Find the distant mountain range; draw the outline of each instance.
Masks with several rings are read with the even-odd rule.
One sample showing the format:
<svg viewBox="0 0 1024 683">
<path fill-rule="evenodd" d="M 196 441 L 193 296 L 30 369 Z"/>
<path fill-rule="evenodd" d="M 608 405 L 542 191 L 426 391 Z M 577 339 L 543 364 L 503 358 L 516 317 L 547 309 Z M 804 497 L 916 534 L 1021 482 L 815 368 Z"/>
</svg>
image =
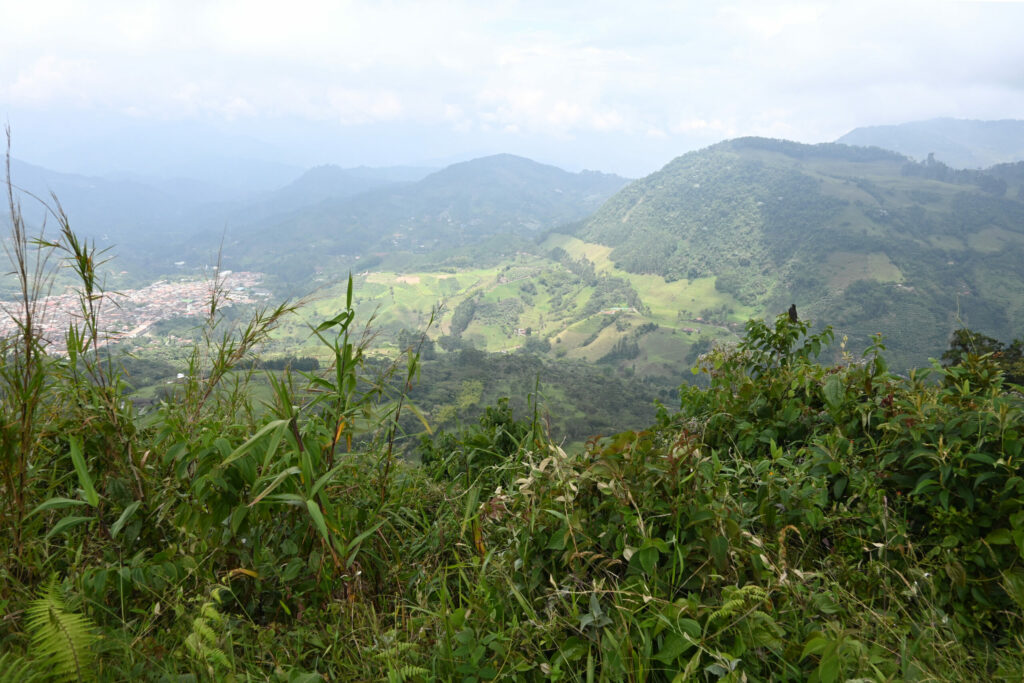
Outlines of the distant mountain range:
<svg viewBox="0 0 1024 683">
<path fill-rule="evenodd" d="M 46 216 L 39 199 L 51 205 L 55 195 L 69 217 L 72 227 L 95 240 L 100 247 L 123 246 L 127 259 L 137 252 L 136 244 L 140 242 L 148 244 L 147 235 L 179 231 L 190 212 L 210 199 L 205 186 L 193 188 L 193 192 L 187 192 L 181 183 L 161 188 L 126 178 L 112 179 L 57 172 L 12 158 L 11 163 L 11 177 L 27 221 L 38 226 Z M 53 227 L 54 222 L 51 216 L 46 223 Z"/>
<path fill-rule="evenodd" d="M 919 161 L 926 160 L 931 153 L 938 160 L 956 168 L 983 168 L 998 164 L 1024 160 L 1024 120 L 985 121 L 939 118 L 930 120 L 891 125 L 875 126 L 857 128 L 838 139 L 839 143 L 862 146 L 874 146 L 895 151 Z"/>
<path fill-rule="evenodd" d="M 114 247 L 118 269 L 128 269 L 139 275 L 166 273 L 173 262 L 182 260 L 182 250 L 189 250 L 188 244 L 203 250 L 201 260 L 195 248 L 189 251 L 193 264 L 210 261 L 223 231 L 228 228 L 272 219 L 311 205 L 353 196 L 370 190 L 421 179 L 437 169 L 413 167 L 368 168 L 362 167 L 348 169 L 327 165 L 309 169 L 284 186 L 272 191 L 259 191 L 241 186 L 231 189 L 194 179 L 120 175 L 100 177 L 58 172 L 12 158 L 11 174 L 27 220 L 38 227 L 45 218 L 52 228 L 55 224 L 34 197 L 52 204 L 52 196 L 56 196 L 77 232 L 95 241 L 100 248 Z"/>
<path fill-rule="evenodd" d="M 293 280 L 312 273 L 314 267 L 327 267 L 341 259 L 392 254 L 396 252 L 424 253 L 441 249 L 453 249 L 501 234 L 529 235 L 587 217 L 630 181 L 618 176 L 590 171 L 572 173 L 517 156 L 502 154 L 455 164 L 414 182 L 390 184 L 347 196 L 340 195 L 265 219 L 230 226 L 225 251 L 243 267 L 272 267 Z M 286 190 L 289 197 L 302 195 L 307 187 L 320 185 L 320 174 L 308 174 Z"/>
<path fill-rule="evenodd" d="M 956 170 L 934 161 L 918 164 L 892 151 L 835 144 L 807 145 L 756 137 L 724 142 L 677 158 L 658 172 L 632 184 L 613 197 L 575 232 L 580 239 L 615 247 L 610 256 L 624 271 L 659 274 L 670 280 L 716 276 L 716 288 L 771 316 L 795 302 L 802 314 L 854 337 L 856 349 L 874 332 L 884 332 L 897 360 L 905 367 L 942 353 L 955 326 L 964 323 L 1006 340 L 1024 332 L 1024 164 L 1000 166 L 988 173 Z"/>
<path fill-rule="evenodd" d="M 68 214 L 74 228 L 103 247 L 116 245 L 119 267 L 156 274 L 172 272 L 178 262 L 190 267 L 211 262 L 224 235 L 223 259 L 226 266 L 272 270 L 290 281 L 307 281 L 317 266 L 336 264 L 339 258 L 354 266 L 354 257 L 397 252 L 419 253 L 477 243 L 496 234 L 530 234 L 584 218 L 630 181 L 618 176 L 596 172 L 571 173 L 514 155 L 498 155 L 452 165 L 442 170 L 419 167 L 357 168 L 345 169 L 332 165 L 314 167 L 279 189 L 238 198 L 200 181 L 150 179 L 156 186 L 128 179 L 97 178 L 56 172 L 19 161 L 11 163 L 15 186 L 46 200 L 55 192 Z"/>
</svg>

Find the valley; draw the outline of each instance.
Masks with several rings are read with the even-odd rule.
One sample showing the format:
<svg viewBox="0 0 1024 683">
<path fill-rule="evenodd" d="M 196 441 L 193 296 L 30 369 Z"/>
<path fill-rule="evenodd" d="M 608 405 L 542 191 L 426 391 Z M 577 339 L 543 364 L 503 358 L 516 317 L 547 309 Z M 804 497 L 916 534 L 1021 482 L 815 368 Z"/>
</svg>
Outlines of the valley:
<svg viewBox="0 0 1024 683">
<path fill-rule="evenodd" d="M 693 380 L 689 367 L 717 344 L 735 343 L 750 317 L 769 317 L 793 305 L 819 329 L 828 324 L 852 346 L 863 346 L 881 332 L 891 364 L 905 372 L 940 356 L 957 326 L 968 325 L 1000 339 L 1020 336 L 1024 319 L 1024 176 L 1013 163 L 982 171 L 955 170 L 931 158 L 919 163 L 884 149 L 746 138 L 724 142 L 677 158 L 656 173 L 634 182 L 601 173 L 572 174 L 511 155 L 495 155 L 438 171 L 317 168 L 250 204 L 219 205 L 214 213 L 230 221 L 218 248 L 211 235 L 180 241 L 180 228 L 167 233 L 173 248 L 156 250 L 140 242 L 126 244 L 130 259 L 106 265 L 109 281 L 124 293 L 107 312 L 110 327 L 133 352 L 178 364 L 182 352 L 161 348 L 161 337 L 195 338 L 205 295 L 198 281 L 186 285 L 174 271 L 219 262 L 236 279 L 220 283 L 239 315 L 256 304 L 287 299 L 301 303 L 295 315 L 281 320 L 259 353 L 267 358 L 311 357 L 330 362 L 310 330 L 343 308 L 347 276 L 354 274 L 357 319 L 372 323 L 379 354 L 394 357 L 423 331 L 440 356 L 469 349 L 490 354 L 527 354 L 552 362 L 584 362 L 611 373 L 623 384 L 642 379 L 660 392 Z M 166 284 L 141 287 L 155 258 Z M 66 328 L 66 313 L 54 319 L 53 332 Z"/>
</svg>

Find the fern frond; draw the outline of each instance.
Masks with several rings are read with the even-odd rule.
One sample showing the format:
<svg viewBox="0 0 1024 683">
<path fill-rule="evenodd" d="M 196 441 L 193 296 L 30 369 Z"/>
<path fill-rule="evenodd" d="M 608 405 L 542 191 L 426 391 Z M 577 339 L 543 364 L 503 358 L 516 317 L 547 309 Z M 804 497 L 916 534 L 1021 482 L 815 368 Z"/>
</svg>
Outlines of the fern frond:
<svg viewBox="0 0 1024 683">
<path fill-rule="evenodd" d="M 201 617 L 215 624 L 222 624 L 224 620 L 223 616 L 212 603 L 204 603 L 200 610 Z"/>
<path fill-rule="evenodd" d="M 399 668 L 389 670 L 387 676 L 389 683 L 402 683 L 413 678 L 420 677 L 425 677 L 430 671 L 422 667 L 411 665 L 406 665 Z"/>
<path fill-rule="evenodd" d="M 85 616 L 68 610 L 66 606 L 61 588 L 55 575 L 40 592 L 38 599 L 33 601 L 27 611 L 27 624 L 31 637 L 31 651 L 36 658 L 45 664 L 53 680 L 86 680 L 93 655 L 91 647 L 97 639 L 93 625 Z"/>
<path fill-rule="evenodd" d="M 710 620 L 713 621 L 720 619 L 731 618 L 743 610 L 745 603 L 745 601 L 741 599 L 731 599 L 724 603 L 721 608 L 710 615 Z"/>
<path fill-rule="evenodd" d="M 218 646 L 225 635 L 224 631 L 227 625 L 225 616 L 218 610 L 216 604 L 208 601 L 199 606 L 199 616 L 192 619 L 192 630 L 184 641 L 189 654 L 197 663 L 205 666 L 210 676 L 232 670 L 232 663 L 225 651 Z M 219 601 L 219 593 L 214 593 L 213 598 Z"/>
<path fill-rule="evenodd" d="M 219 648 L 207 648 L 205 651 L 205 655 L 208 661 L 225 670 L 231 669 L 231 664 L 225 652 Z"/>
<path fill-rule="evenodd" d="M 377 651 L 373 656 L 379 659 L 390 659 L 415 648 L 415 644 L 410 642 L 403 641 L 399 641 Z"/>
<path fill-rule="evenodd" d="M 24 658 L 9 652 L 0 654 L 0 683 L 30 683 L 41 678 L 40 674 L 33 670 L 32 663 Z"/>
<path fill-rule="evenodd" d="M 193 619 L 193 633 L 197 635 L 203 644 L 212 645 L 217 642 L 217 635 L 206 621 L 200 618 Z"/>
</svg>

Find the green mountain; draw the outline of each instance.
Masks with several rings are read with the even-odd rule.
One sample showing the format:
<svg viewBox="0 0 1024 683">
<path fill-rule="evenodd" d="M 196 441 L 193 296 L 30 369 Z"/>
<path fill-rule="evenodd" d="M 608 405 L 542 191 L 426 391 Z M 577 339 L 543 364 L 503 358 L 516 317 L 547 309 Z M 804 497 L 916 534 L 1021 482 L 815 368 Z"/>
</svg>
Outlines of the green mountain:
<svg viewBox="0 0 1024 683">
<path fill-rule="evenodd" d="M 496 155 L 450 166 L 413 183 L 393 185 L 348 197 L 329 199 L 274 218 L 230 229 L 227 254 L 240 254 L 240 266 L 276 269 L 292 279 L 310 274 L 313 268 L 352 262 L 353 256 L 386 255 L 398 252 L 422 253 L 474 243 L 493 235 L 509 233 L 528 235 L 586 217 L 629 181 L 618 176 L 594 172 L 573 173 L 512 155 Z"/>
<path fill-rule="evenodd" d="M 658 274 L 670 281 L 715 276 L 717 289 L 766 314 L 779 313 L 795 302 L 801 314 L 835 327 L 861 347 L 872 333 L 883 332 L 899 367 L 918 365 L 943 352 L 952 331 L 962 322 L 1002 338 L 1018 337 L 1024 327 L 1024 202 L 1021 198 L 1021 171 L 1012 165 L 992 172 L 957 171 L 932 160 L 919 164 L 891 151 L 834 144 L 810 145 L 756 138 L 729 141 L 677 158 L 658 172 L 626 187 L 575 231 L 581 239 L 614 247 L 609 256 L 625 272 Z"/>
<path fill-rule="evenodd" d="M 896 125 L 874 126 L 857 128 L 838 139 L 839 143 L 862 146 L 875 146 L 895 151 L 918 160 L 925 160 L 931 153 L 939 160 L 956 168 L 980 168 L 1002 163 L 1024 160 L 1024 121 L 1018 120 L 985 121 L 939 118 L 930 120 L 904 123 Z"/>
</svg>

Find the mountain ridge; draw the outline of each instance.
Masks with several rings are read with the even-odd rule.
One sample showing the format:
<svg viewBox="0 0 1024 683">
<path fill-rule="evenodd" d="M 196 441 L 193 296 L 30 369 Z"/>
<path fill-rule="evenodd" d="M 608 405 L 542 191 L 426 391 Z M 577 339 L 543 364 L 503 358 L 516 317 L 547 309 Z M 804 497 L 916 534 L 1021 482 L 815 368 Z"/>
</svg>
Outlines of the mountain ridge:
<svg viewBox="0 0 1024 683">
<path fill-rule="evenodd" d="M 317 258 L 323 260 L 396 252 L 423 253 L 438 249 L 450 249 L 501 234 L 530 235 L 587 217 L 615 192 L 627 184 L 629 179 L 592 171 L 573 173 L 512 154 L 501 154 L 454 164 L 411 183 L 399 183 L 375 188 L 347 197 L 330 198 L 276 217 L 246 225 L 233 226 L 229 231 L 228 251 L 241 252 L 244 264 L 259 263 L 264 256 L 262 247 L 282 233 L 301 234 L 309 244 L 276 248 L 275 259 L 290 259 L 296 277 L 311 270 L 308 245 L 312 244 Z"/>
<path fill-rule="evenodd" d="M 839 143 L 855 145 L 869 145 L 893 150 L 922 162 L 932 153 L 939 160 L 955 168 L 984 168 L 1003 163 L 1010 163 L 1024 160 L 1024 121 L 1015 119 L 983 120 L 937 118 L 890 125 L 868 126 L 856 128 L 837 139 Z"/>
</svg>

